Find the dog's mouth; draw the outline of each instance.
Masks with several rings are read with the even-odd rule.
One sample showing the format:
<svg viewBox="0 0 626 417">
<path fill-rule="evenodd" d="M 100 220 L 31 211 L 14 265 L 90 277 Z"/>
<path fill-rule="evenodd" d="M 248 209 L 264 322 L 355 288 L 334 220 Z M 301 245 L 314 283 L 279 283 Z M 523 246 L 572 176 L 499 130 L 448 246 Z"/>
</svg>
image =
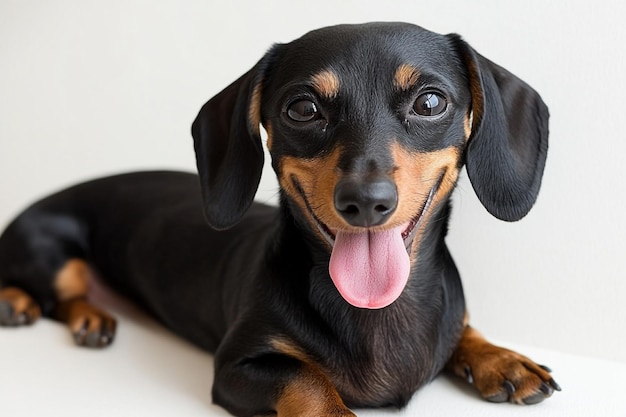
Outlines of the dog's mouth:
<svg viewBox="0 0 626 417">
<path fill-rule="evenodd" d="M 408 222 L 403 225 L 404 226 L 400 234 L 407 252 L 410 256 L 414 240 L 417 233 L 418 225 L 421 224 L 422 215 L 427 212 L 439 185 L 438 182 L 430 191 L 426 200 L 415 216 Z M 299 190 L 305 202 L 308 211 L 318 229 L 332 249 L 335 245 L 335 241 L 337 238 L 337 230 L 334 231 L 318 218 L 313 212 L 301 190 Z"/>
<path fill-rule="evenodd" d="M 414 241 L 421 224 L 433 201 L 440 184 L 442 176 L 431 189 L 421 207 L 412 219 L 398 226 L 387 228 L 365 228 L 361 231 L 333 229 L 320 220 L 313 211 L 302 189 L 294 178 L 297 189 L 304 201 L 309 213 L 320 232 L 332 249 L 329 265 L 330 275 L 337 289 L 344 299 L 356 307 L 374 309 L 386 307 L 398 298 L 407 284 L 411 266 L 410 256 Z"/>
<path fill-rule="evenodd" d="M 411 254 L 412 245 L 418 229 L 418 224 L 421 224 L 422 215 L 428 211 L 439 184 L 438 182 L 430 191 L 428 196 L 424 203 L 415 216 L 408 222 L 404 223 L 401 235 L 405 247 L 409 255 Z M 304 194 L 301 189 L 297 187 L 303 198 L 307 207 L 309 213 L 313 219 L 315 224 L 322 235 L 331 247 L 333 248 L 336 240 L 337 232 L 332 229 L 319 219 L 312 210 Z"/>
</svg>

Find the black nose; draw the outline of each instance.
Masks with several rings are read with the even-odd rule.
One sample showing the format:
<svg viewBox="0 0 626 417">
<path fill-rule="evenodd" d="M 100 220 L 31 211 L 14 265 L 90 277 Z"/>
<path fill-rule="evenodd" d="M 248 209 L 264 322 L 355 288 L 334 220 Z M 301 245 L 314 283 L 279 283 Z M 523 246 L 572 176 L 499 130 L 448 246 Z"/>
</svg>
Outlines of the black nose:
<svg viewBox="0 0 626 417">
<path fill-rule="evenodd" d="M 369 227 L 383 224 L 396 209 L 398 198 L 396 186 L 389 178 L 382 176 L 371 178 L 362 179 L 348 176 L 339 181 L 335 188 L 334 195 L 334 200 L 335 208 L 340 214 L 350 225 L 360 227 Z"/>
</svg>

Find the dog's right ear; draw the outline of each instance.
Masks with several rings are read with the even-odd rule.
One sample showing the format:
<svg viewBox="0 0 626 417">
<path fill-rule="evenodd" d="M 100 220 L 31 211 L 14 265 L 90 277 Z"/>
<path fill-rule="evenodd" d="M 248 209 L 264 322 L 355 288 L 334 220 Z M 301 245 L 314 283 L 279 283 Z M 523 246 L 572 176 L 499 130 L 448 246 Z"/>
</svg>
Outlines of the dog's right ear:
<svg viewBox="0 0 626 417">
<path fill-rule="evenodd" d="M 261 95 L 267 71 L 276 55 L 277 47 L 274 47 L 249 71 L 206 103 L 201 109 L 192 126 L 192 131 L 198 171 L 200 176 L 204 213 L 209 224 L 216 230 L 222 230 L 231 227 L 238 222 L 251 205 L 260 181 L 264 159 L 263 149 L 260 134 L 261 112 Z"/>
</svg>

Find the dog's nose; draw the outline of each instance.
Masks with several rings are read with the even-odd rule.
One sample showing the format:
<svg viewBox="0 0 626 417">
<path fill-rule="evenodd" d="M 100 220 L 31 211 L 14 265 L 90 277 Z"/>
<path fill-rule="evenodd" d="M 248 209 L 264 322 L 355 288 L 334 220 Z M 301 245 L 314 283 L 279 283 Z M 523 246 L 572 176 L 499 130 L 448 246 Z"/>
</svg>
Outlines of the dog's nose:
<svg viewBox="0 0 626 417">
<path fill-rule="evenodd" d="M 335 188 L 334 195 L 334 204 L 336 209 L 340 214 L 350 225 L 360 227 L 368 227 L 380 225 L 384 223 L 396 209 L 398 200 L 397 190 L 395 184 L 388 178 L 383 176 L 379 176 L 372 178 L 361 179 L 354 177 L 348 176 L 339 181 Z"/>
</svg>

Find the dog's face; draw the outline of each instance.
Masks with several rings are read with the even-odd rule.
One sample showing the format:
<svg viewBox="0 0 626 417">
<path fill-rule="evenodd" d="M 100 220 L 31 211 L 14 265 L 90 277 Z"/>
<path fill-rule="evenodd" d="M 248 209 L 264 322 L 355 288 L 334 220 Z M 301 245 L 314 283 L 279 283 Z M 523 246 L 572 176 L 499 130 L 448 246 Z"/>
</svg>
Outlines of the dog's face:
<svg viewBox="0 0 626 417">
<path fill-rule="evenodd" d="M 534 203 L 543 170 L 547 132 L 547 111 L 537 94 L 520 80 L 481 57 L 456 36 L 439 35 L 408 24 L 343 25 L 318 30 L 288 44 L 275 46 L 253 70 L 204 106 L 194 126 L 199 169 L 205 183 L 205 207 L 209 221 L 219 228 L 234 222 L 218 212 L 245 203 L 256 190 L 258 177 L 239 179 L 223 172 L 224 160 L 240 163 L 240 169 L 259 170 L 259 123 L 263 124 L 268 134 L 267 144 L 285 201 L 307 229 L 312 230 L 331 253 L 329 271 L 338 290 L 347 301 L 358 307 L 381 308 L 393 302 L 402 292 L 419 249 L 421 235 L 433 215 L 451 193 L 463 163 L 467 161 L 470 178 L 483 204 L 495 215 L 510 221 L 522 217 Z M 238 125 L 212 116 L 202 119 L 203 112 L 216 111 L 230 101 L 233 113 L 242 115 Z M 232 201 L 216 204 L 206 193 L 232 193 L 231 189 L 247 190 L 245 198 L 239 192 Z M 210 139 L 221 125 L 228 126 L 229 144 Z"/>
<path fill-rule="evenodd" d="M 384 25 L 365 31 L 354 31 L 346 27 L 337 27 L 314 32 L 284 47 L 263 91 L 262 119 L 268 133 L 267 145 L 281 186 L 290 201 L 297 205 L 302 216 L 332 251 L 331 275 L 342 295 L 352 304 L 372 308 L 384 306 L 395 299 L 406 283 L 411 257 L 418 253 L 419 233 L 436 207 L 448 196 L 457 178 L 464 145 L 469 135 L 470 91 L 461 63 L 446 38 L 426 31 L 398 31 L 396 27 Z M 304 52 L 321 59 L 303 59 Z M 365 280 L 352 280 L 353 276 L 366 276 Z"/>
</svg>

